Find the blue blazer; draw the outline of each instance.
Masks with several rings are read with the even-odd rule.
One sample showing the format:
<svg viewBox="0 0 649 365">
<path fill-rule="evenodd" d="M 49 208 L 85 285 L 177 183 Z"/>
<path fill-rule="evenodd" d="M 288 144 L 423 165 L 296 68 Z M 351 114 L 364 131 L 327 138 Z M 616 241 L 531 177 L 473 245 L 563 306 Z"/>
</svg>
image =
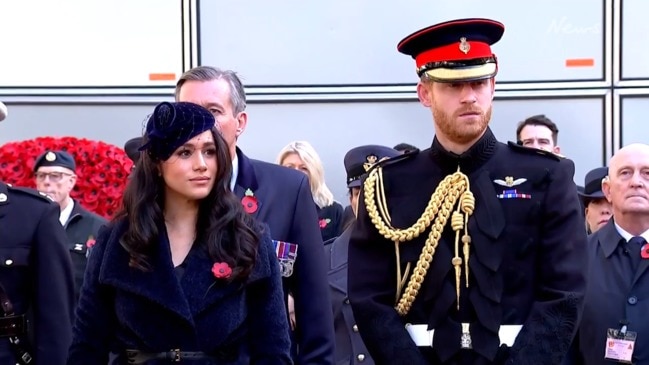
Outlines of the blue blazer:
<svg viewBox="0 0 649 365">
<path fill-rule="evenodd" d="M 109 352 L 119 353 L 126 349 L 134 349 L 147 352 L 160 352 L 178 349 L 185 351 L 203 351 L 222 359 L 218 364 L 238 364 L 249 358 L 250 364 L 290 364 L 290 343 L 279 269 L 269 236 L 265 233 L 259 246 L 258 260 L 246 284 L 223 283 L 216 280 L 211 272 L 213 263 L 203 246 L 195 245 L 185 260 L 185 272 L 179 281 L 172 263 L 168 238 L 164 235 L 150 260 L 153 270 L 146 272 L 130 268 L 128 254 L 118 241 L 125 231 L 127 223 L 123 221 L 111 224 L 103 229 L 90 255 L 79 302 L 68 361 L 68 365 L 106 365 Z M 118 357 L 118 363 L 126 363 L 124 358 Z"/>
<path fill-rule="evenodd" d="M 272 239 L 298 244 L 297 255 L 293 274 L 283 280 L 286 296 L 290 291 L 294 297 L 297 327 L 295 331 L 295 335 L 299 351 L 296 363 L 302 365 L 312 364 L 327 365 L 334 363 L 334 340 L 333 317 L 330 305 L 330 297 L 324 261 L 323 245 L 316 211 L 306 175 L 300 172 L 277 165 L 250 159 L 237 148 L 238 164 L 238 173 L 234 192 L 242 198 L 248 188 L 252 191 L 258 202 L 258 208 L 252 215 L 270 227 Z"/>
<path fill-rule="evenodd" d="M 74 309 L 74 290 L 72 269 L 65 232 L 59 221 L 60 208 L 58 204 L 30 189 L 12 187 L 0 182 L 0 282 L 3 286 L 16 314 L 25 314 L 30 310 L 33 314 L 29 328 L 33 361 L 33 365 L 61 365 L 65 363 L 68 348 L 72 339 L 72 316 Z M 0 364 L 16 364 L 15 356 L 7 337 L 0 337 Z"/>
</svg>

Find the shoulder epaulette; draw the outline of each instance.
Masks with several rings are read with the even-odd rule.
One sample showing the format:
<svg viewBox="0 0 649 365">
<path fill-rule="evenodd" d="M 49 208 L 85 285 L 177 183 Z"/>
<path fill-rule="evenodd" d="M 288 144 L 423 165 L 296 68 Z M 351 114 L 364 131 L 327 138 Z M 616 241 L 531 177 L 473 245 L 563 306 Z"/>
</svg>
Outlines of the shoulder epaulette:
<svg viewBox="0 0 649 365">
<path fill-rule="evenodd" d="M 509 141 L 508 146 L 512 149 L 516 151 L 533 155 L 539 155 L 548 157 L 554 160 L 559 161 L 566 158 L 565 156 L 551 152 L 535 148 L 527 147 L 511 141 Z"/>
<path fill-rule="evenodd" d="M 48 203 L 54 203 L 53 199 L 44 193 L 43 193 L 31 188 L 13 186 L 8 184 L 7 186 L 9 191 L 12 193 L 21 193 L 38 199 Z"/>
<path fill-rule="evenodd" d="M 368 174 L 374 169 L 378 167 L 383 167 L 391 165 L 405 161 L 419 154 L 421 150 L 417 149 L 412 149 L 414 150 L 409 150 L 401 154 L 391 158 L 387 158 L 379 161 L 372 166 L 367 172 Z"/>
</svg>

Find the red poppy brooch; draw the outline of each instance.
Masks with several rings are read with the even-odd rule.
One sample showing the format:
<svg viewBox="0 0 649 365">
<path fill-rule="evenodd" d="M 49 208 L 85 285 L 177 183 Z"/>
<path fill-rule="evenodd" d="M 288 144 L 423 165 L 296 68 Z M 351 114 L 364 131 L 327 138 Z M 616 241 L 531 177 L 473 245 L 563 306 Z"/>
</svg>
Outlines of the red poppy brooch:
<svg viewBox="0 0 649 365">
<path fill-rule="evenodd" d="M 92 235 L 91 235 L 86 242 L 86 246 L 88 249 L 94 246 L 96 242 Z"/>
<path fill-rule="evenodd" d="M 211 270 L 216 279 L 227 279 L 231 276 L 232 272 L 231 268 L 227 263 L 223 262 L 216 262 L 218 263 L 214 263 Z"/>
<path fill-rule="evenodd" d="M 257 199 L 251 189 L 247 189 L 241 201 L 245 212 L 249 214 L 255 213 L 257 211 L 258 207 L 258 203 Z"/>
<path fill-rule="evenodd" d="M 323 229 L 327 227 L 327 226 L 331 221 L 331 219 L 327 218 L 323 218 L 319 220 L 319 225 L 320 229 Z"/>
<path fill-rule="evenodd" d="M 649 244 L 645 244 L 641 249 L 641 257 L 644 259 L 649 259 Z"/>
</svg>

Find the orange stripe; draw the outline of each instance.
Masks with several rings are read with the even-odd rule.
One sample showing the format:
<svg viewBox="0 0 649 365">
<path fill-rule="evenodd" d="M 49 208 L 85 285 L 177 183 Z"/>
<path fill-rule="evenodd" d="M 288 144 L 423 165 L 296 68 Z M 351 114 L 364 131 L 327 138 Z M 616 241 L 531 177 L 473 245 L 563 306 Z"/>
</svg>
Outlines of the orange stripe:
<svg viewBox="0 0 649 365">
<path fill-rule="evenodd" d="M 152 81 L 172 81 L 176 79 L 175 73 L 150 73 L 149 76 L 149 80 Z"/>
<path fill-rule="evenodd" d="M 594 59 L 590 58 L 585 58 L 583 59 L 566 59 L 565 64 L 566 67 L 590 67 L 594 66 L 595 62 Z"/>
</svg>

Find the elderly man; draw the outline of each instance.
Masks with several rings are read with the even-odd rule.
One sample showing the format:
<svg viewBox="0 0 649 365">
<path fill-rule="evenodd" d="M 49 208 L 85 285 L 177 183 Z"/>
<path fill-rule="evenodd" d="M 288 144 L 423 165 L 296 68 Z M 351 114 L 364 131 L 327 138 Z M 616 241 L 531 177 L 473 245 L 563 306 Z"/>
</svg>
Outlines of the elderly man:
<svg viewBox="0 0 649 365">
<path fill-rule="evenodd" d="M 75 287 L 75 299 L 78 299 L 84 276 L 87 260 L 87 250 L 93 243 L 100 229 L 107 221 L 103 218 L 83 208 L 80 203 L 73 200 L 70 195 L 76 183 L 76 165 L 73 157 L 65 151 L 46 151 L 35 160 L 34 171 L 37 190 L 47 195 L 60 205 L 59 221 L 66 231 L 69 249 L 74 271 Z"/>
<path fill-rule="evenodd" d="M 573 348 L 571 364 L 600 365 L 616 363 L 625 363 L 643 365 L 649 364 L 649 298 L 649 186 L 649 145 L 633 144 L 620 149 L 610 160 L 607 177 L 602 181 L 602 190 L 606 198 L 611 204 L 613 216 L 607 224 L 589 237 L 590 271 L 585 299 L 585 308 Z"/>
<path fill-rule="evenodd" d="M 487 19 L 460 19 L 431 26 L 411 34 L 397 46 L 400 51 L 414 58 L 419 81 L 417 91 L 420 103 L 431 111 L 436 133 L 429 149 L 405 153 L 375 167 L 364 182 L 357 220 L 349 245 L 348 269 L 349 296 L 360 333 L 376 364 L 413 365 L 560 364 L 571 342 L 582 310 L 586 271 L 586 236 L 573 179 L 575 164 L 550 152 L 498 142 L 489 128 L 498 66 L 490 47 L 502 37 L 505 28 L 501 23 Z"/>
<path fill-rule="evenodd" d="M 73 292 L 73 278 L 65 233 L 59 221 L 59 206 L 50 199 L 34 190 L 16 187 L 0 182 L 0 251 L 2 255 L 0 262 L 0 346 L 0 364 L 61 365 L 65 364 L 72 336 Z M 6 108 L 0 102 L 0 122 L 6 115 Z M 30 317 L 29 326 L 27 320 L 28 312 Z"/>
</svg>

